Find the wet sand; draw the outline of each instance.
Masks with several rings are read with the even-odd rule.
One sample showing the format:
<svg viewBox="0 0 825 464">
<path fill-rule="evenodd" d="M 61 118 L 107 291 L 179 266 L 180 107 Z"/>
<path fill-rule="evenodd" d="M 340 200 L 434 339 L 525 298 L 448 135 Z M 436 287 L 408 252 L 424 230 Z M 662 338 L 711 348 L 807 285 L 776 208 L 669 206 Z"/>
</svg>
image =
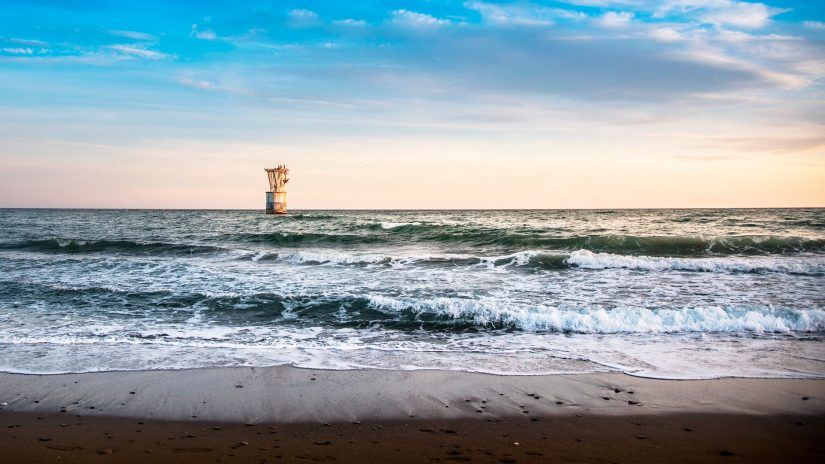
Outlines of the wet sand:
<svg viewBox="0 0 825 464">
<path fill-rule="evenodd" d="M 198 463 L 213 462 L 341 462 L 365 463 L 464 462 L 603 462 L 607 463 L 682 462 L 821 462 L 825 456 L 825 421 L 823 417 L 672 414 L 653 416 L 607 416 L 589 415 L 543 418 L 537 421 L 528 418 L 443 420 L 365 421 L 359 423 L 303 424 L 231 424 L 207 421 L 152 421 L 116 418 L 0 412 L 0 462 L 13 463 L 61 462 L 66 463 L 106 462 Z"/>
<path fill-rule="evenodd" d="M 0 374 L 0 462 L 551 462 L 822 462 L 825 456 L 825 380 L 727 379 L 701 381 L 677 381 L 642 379 L 620 374 L 533 376 L 499 376 L 440 371 L 320 371 L 283 367 L 45 375 Z"/>
</svg>

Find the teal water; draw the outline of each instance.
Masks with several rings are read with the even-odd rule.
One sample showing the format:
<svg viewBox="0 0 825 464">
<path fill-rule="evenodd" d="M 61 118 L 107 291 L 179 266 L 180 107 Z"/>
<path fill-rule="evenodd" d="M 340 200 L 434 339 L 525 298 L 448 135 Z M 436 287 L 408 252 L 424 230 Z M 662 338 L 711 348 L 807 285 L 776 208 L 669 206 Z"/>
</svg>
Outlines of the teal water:
<svg viewBox="0 0 825 464">
<path fill-rule="evenodd" d="M 0 209 L 0 370 L 39 373 L 107 370 L 289 364 L 317 368 L 434 368 L 517 374 L 612 371 L 667 378 L 825 376 L 825 292 L 825 209 L 671 210 L 413 211 L 296 211 L 286 216 L 267 216 L 258 211 L 41 210 Z"/>
</svg>

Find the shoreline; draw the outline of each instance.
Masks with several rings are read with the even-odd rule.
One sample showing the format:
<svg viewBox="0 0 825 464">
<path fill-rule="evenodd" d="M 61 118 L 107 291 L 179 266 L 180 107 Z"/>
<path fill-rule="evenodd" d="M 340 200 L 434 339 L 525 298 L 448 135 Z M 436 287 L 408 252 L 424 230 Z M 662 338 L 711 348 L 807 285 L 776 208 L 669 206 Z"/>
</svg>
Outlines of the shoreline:
<svg viewBox="0 0 825 464">
<path fill-rule="evenodd" d="M 621 375 L 646 380 L 677 382 L 712 381 L 717 380 L 788 380 L 825 381 L 825 374 L 801 374 L 797 376 L 741 376 L 737 375 L 698 377 L 659 377 L 623 371 L 620 367 L 590 361 L 604 368 L 604 371 L 582 372 L 519 373 L 515 372 L 491 372 L 444 368 L 418 367 L 401 369 L 377 367 L 349 367 L 343 368 L 317 367 L 310 367 L 288 363 L 258 366 L 218 366 L 142 369 L 116 369 L 101 371 L 28 372 L 26 371 L 0 370 L 0 378 L 7 375 L 40 377 L 47 376 L 75 375 L 148 372 L 183 372 L 219 369 L 271 369 L 286 368 L 317 372 L 345 372 L 349 371 L 388 372 L 392 371 L 405 372 L 443 372 L 500 377 L 547 377 Z"/>
<path fill-rule="evenodd" d="M 251 421 L 285 423 L 343 421 L 366 419 L 395 420 L 409 417 L 455 419 L 474 417 L 513 417 L 525 413 L 536 417 L 567 416 L 583 412 L 602 415 L 646 415 L 673 412 L 687 413 L 778 414 L 825 415 L 825 379 L 789 378 L 727 378 L 696 380 L 669 380 L 645 378 L 622 373 L 560 374 L 530 376 L 485 374 L 443 370 L 328 370 L 283 366 L 269 367 L 237 367 L 170 370 L 118 371 L 71 374 L 0 374 L 0 411 L 52 413 L 62 411 L 87 415 L 172 420 L 201 419 L 243 423 Z"/>
</svg>

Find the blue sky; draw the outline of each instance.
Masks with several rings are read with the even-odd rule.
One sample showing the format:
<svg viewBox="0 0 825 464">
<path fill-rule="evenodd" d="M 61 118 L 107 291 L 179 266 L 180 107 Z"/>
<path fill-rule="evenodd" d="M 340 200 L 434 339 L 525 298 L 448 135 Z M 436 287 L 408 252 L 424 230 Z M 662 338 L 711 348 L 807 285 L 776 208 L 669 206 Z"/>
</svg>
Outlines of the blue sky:
<svg viewBox="0 0 825 464">
<path fill-rule="evenodd" d="M 823 78 L 825 74 L 825 1 L 591 0 L 516 2 L 448 1 L 373 1 L 139 2 L 0 1 L 0 176 L 0 206 L 191 207 L 259 207 L 265 166 L 286 163 L 293 169 L 291 204 L 308 207 L 542 207 L 825 205 Z"/>
</svg>

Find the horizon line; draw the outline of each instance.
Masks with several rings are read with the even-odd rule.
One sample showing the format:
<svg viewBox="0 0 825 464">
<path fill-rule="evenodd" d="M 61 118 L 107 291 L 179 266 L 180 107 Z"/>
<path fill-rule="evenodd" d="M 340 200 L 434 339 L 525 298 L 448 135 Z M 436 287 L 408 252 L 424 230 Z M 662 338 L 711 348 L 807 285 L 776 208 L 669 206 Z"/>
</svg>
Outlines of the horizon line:
<svg viewBox="0 0 825 464">
<path fill-rule="evenodd" d="M 288 211 L 286 215 L 290 212 L 315 211 L 419 211 L 423 212 L 430 211 L 568 211 L 633 210 L 740 210 L 769 210 L 792 209 L 825 209 L 825 205 L 821 206 L 733 206 L 711 207 L 702 206 L 694 207 L 598 207 L 576 208 L 298 208 Z M 107 207 L 12 207 L 0 206 L 0 210 L 67 210 L 124 211 L 252 211 L 266 212 L 264 208 L 155 208 L 147 207 L 129 208 Z"/>
</svg>

